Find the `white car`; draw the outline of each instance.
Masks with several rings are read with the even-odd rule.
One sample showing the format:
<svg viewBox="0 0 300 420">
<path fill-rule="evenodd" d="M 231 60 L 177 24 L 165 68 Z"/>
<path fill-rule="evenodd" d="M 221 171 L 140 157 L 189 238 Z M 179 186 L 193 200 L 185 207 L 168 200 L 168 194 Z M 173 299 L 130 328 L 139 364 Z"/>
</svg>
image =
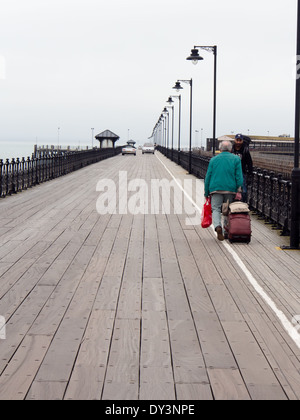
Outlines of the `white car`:
<svg viewBox="0 0 300 420">
<path fill-rule="evenodd" d="M 142 154 L 146 153 L 150 153 L 154 154 L 155 152 L 155 148 L 153 144 L 151 143 L 145 143 L 143 147 L 142 148 Z"/>
<path fill-rule="evenodd" d="M 136 148 L 131 146 L 126 146 L 122 148 L 122 155 L 129 154 L 135 155 L 136 157 Z"/>
</svg>

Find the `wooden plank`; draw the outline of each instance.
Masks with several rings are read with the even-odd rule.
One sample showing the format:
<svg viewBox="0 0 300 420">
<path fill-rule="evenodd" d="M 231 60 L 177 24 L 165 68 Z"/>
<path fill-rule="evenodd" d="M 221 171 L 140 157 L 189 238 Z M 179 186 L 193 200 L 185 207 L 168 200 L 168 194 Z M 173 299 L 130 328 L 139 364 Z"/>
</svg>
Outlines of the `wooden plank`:
<svg viewBox="0 0 300 420">
<path fill-rule="evenodd" d="M 4 273 L 6 273 L 13 265 L 13 263 L 1 263 L 0 261 L 0 276 L 3 277 Z"/>
<path fill-rule="evenodd" d="M 267 287 L 268 292 L 276 302 L 278 306 L 282 306 L 283 312 L 284 311 L 283 307 L 287 307 L 295 313 L 300 312 L 299 295 L 298 291 L 292 290 L 291 286 L 292 284 L 299 289 L 298 273 L 296 274 L 291 271 L 289 266 L 286 264 L 285 260 L 281 258 L 282 252 L 270 253 L 262 246 L 258 246 L 249 250 L 248 249 L 246 264 L 251 266 L 251 270 L 256 273 L 256 278 L 260 278 Z M 257 258 L 259 254 L 261 258 Z M 289 287 L 285 287 L 288 283 Z"/>
<path fill-rule="evenodd" d="M 167 221 L 165 216 L 157 216 L 157 225 L 161 258 L 162 270 L 164 280 L 165 296 L 168 314 L 168 318 L 172 320 L 177 319 L 188 319 L 190 315 L 190 309 L 184 287 L 181 274 L 176 255 L 172 238 L 169 229 Z"/>
<path fill-rule="evenodd" d="M 189 383 L 185 384 L 186 383 L 178 383 L 180 384 L 176 384 L 176 391 L 177 399 L 180 400 L 195 401 L 199 400 L 204 401 L 209 401 L 214 399 L 212 393 L 210 384 Z"/>
<path fill-rule="evenodd" d="M 201 345 L 206 366 L 216 368 L 238 368 L 233 354 L 229 346 L 221 324 L 209 295 L 208 288 L 202 295 L 200 295 L 197 307 L 193 314 L 197 330 Z M 220 284 L 221 280 L 212 261 L 206 251 L 198 236 L 194 231 L 188 230 L 185 233 L 198 266 L 202 277 L 206 285 L 213 284 Z M 196 257 L 199 253 L 199 248 L 203 251 L 201 260 L 206 262 L 203 265 Z"/>
<path fill-rule="evenodd" d="M 65 398 L 67 399 L 82 398 L 88 395 L 100 399 L 104 377 L 106 373 L 106 365 L 109 352 L 113 326 L 116 309 L 118 304 L 118 317 L 124 316 L 124 307 L 122 310 L 119 302 L 123 301 L 121 296 L 119 300 L 121 281 L 121 272 L 124 270 L 121 264 L 119 272 L 114 272 L 115 276 L 111 276 L 110 264 L 107 265 L 96 299 L 91 317 L 93 321 L 93 314 L 109 314 L 110 327 L 105 327 L 105 322 L 103 332 L 107 337 L 103 343 L 100 337 L 103 337 L 102 330 L 102 325 L 100 330 L 97 334 L 98 338 L 96 343 L 91 334 L 87 342 L 84 338 L 84 343 L 81 347 Z M 137 229 L 133 228 L 129 241 L 129 251 L 124 246 L 128 242 L 124 240 L 124 233 L 127 239 L 127 230 L 131 228 L 131 216 L 123 226 L 118 223 L 120 230 L 114 232 L 118 234 L 114 245 L 113 252 L 109 253 L 109 258 L 114 258 L 115 253 L 122 262 L 126 254 L 128 259 L 126 271 L 129 280 L 134 269 L 137 269 L 137 261 L 133 254 L 133 246 L 139 238 L 139 236 L 143 236 L 143 229 Z M 81 390 L 81 383 L 86 381 L 88 384 L 85 391 Z M 95 355 L 89 345 L 96 346 L 97 350 Z M 131 290 L 129 295 L 126 293 L 123 299 L 132 295 Z M 88 365 L 95 371 L 89 373 Z M 100 369 L 95 369 L 94 366 L 98 366 L 100 362 Z M 78 377 L 82 378 L 81 379 L 78 387 Z M 140 299 L 138 303 L 140 309 L 141 304 Z M 99 354 L 99 348 L 104 349 Z M 133 277 L 133 284 L 137 276 Z M 95 365 L 92 361 L 96 358 Z M 81 369 L 83 365 L 86 369 Z"/>
<path fill-rule="evenodd" d="M 39 401 L 52 400 L 50 401 L 57 400 L 61 400 L 67 386 L 67 382 L 55 382 L 52 381 L 48 382 L 33 382 L 33 383 L 26 397 L 26 400 L 35 400 Z"/>
<path fill-rule="evenodd" d="M 142 295 L 143 262 L 144 246 L 144 216 L 139 216 L 139 215 L 134 218 L 130 237 L 128 245 L 128 249 L 122 279 L 122 285 L 119 298 L 116 318 L 133 319 L 141 319 Z"/>
<path fill-rule="evenodd" d="M 94 309 L 92 313 L 84 336 L 79 350 L 75 365 L 70 378 L 64 399 L 69 400 L 91 400 L 100 399 L 102 392 L 108 358 L 115 319 L 115 315 L 114 311 Z"/>
<path fill-rule="evenodd" d="M 253 328 L 255 332 L 260 338 L 260 343 L 269 362 L 272 367 L 274 372 L 281 384 L 285 392 L 289 397 L 290 400 L 297 399 L 300 394 L 299 358 L 295 357 L 290 347 L 287 347 L 283 341 L 282 337 L 273 333 L 269 325 L 270 321 L 265 314 L 264 316 L 257 313 L 249 313 L 249 317 L 253 323 Z"/>
<path fill-rule="evenodd" d="M 215 400 L 249 400 L 251 399 L 240 373 L 238 369 L 225 369 L 217 368 L 219 369 L 212 368 L 214 369 L 208 369 L 208 374 L 209 376 L 213 394 Z"/>
<path fill-rule="evenodd" d="M 172 351 L 172 358 L 174 371 L 174 375 L 176 384 L 181 383 L 195 383 L 208 385 L 209 383 L 204 360 L 193 320 L 189 319 L 190 320 L 179 320 L 169 321 L 170 335 Z"/>
<path fill-rule="evenodd" d="M 31 327 L 44 303 L 53 291 L 53 287 L 47 286 L 41 286 L 35 288 L 18 308 L 10 319 L 7 318 L 6 333 L 6 340 L 0 341 L 0 376 L 5 369 Z"/>
<path fill-rule="evenodd" d="M 294 399 L 295 395 L 292 389 L 294 387 L 299 395 L 299 377 L 297 382 L 295 376 L 291 381 L 293 385 L 291 389 L 288 381 L 281 373 L 287 372 L 287 379 L 291 372 L 295 372 L 299 370 L 299 360 L 297 363 L 295 357 L 291 357 L 291 353 L 290 348 L 285 348 L 282 338 L 278 335 L 274 334 L 275 326 L 275 319 L 269 319 L 264 313 L 262 308 L 258 308 L 257 299 L 241 280 L 240 276 L 235 273 L 233 262 L 227 261 L 222 267 L 222 274 L 225 283 L 239 310 L 245 319 L 247 324 L 260 347 L 262 348 L 265 356 L 273 370 L 276 376 L 280 381 L 285 392 L 289 397 L 289 399 Z M 278 365 L 282 366 L 279 371 Z"/>
<path fill-rule="evenodd" d="M 166 313 L 166 307 L 164 295 L 164 287 L 162 278 L 144 278 L 143 285 L 143 300 L 141 349 L 140 394 L 139 398 L 143 400 L 170 400 L 175 399 L 175 393 L 173 373 L 171 358 L 171 351 Z"/>
<path fill-rule="evenodd" d="M 18 241 L 13 240 L 9 240 L 5 242 L 4 243 L 3 236 L 2 235 L 0 245 L 1 243 L 0 254 L 1 262 L 4 263 L 3 258 L 4 257 L 6 256 L 17 247 L 20 246 L 22 246 L 23 242 L 22 240 Z M 16 261 L 12 261 L 13 264 Z"/>
<path fill-rule="evenodd" d="M 268 400 L 272 399 L 279 400 L 285 400 L 287 399 L 286 395 L 257 342 L 254 338 L 250 330 L 245 323 L 237 322 L 223 322 L 224 329 L 237 360 L 239 367 L 252 399 L 259 399 Z"/>
<path fill-rule="evenodd" d="M 197 270 L 194 262 L 190 254 L 190 250 L 174 218 L 169 217 L 169 221 L 172 232 L 173 239 L 176 249 L 179 262 L 181 267 L 181 271 L 185 279 L 187 286 L 187 291 L 190 295 L 192 300 L 191 299 L 192 308 L 194 307 L 193 302 L 193 296 L 197 296 L 198 300 L 199 293 L 196 293 L 195 287 L 199 286 L 199 278 L 200 274 L 198 272 L 198 283 L 191 281 L 192 278 L 197 278 Z M 214 304 L 216 310 L 220 317 L 231 318 L 241 320 L 241 316 L 232 301 L 230 295 L 227 294 L 229 303 L 229 305 L 224 306 L 226 299 L 224 301 L 224 293 L 227 293 L 226 289 L 224 285 L 218 286 L 210 286 L 207 291 Z M 249 395 L 246 388 L 245 384 L 239 375 L 239 383 L 234 385 L 238 388 L 240 388 L 238 394 L 242 399 L 247 398 L 249 399 Z M 179 351 L 179 355 L 186 354 L 183 350 Z M 185 335 L 188 328 L 184 328 Z M 207 377 L 206 378 L 206 384 L 209 384 Z M 194 329 L 190 328 L 191 332 Z M 231 369 L 226 371 L 233 371 Z M 221 309 L 218 309 L 219 305 Z M 230 310 L 228 314 L 228 309 Z M 205 381 L 203 381 L 204 385 Z"/>
<path fill-rule="evenodd" d="M 33 336 L 27 335 L 18 349 L 7 367 L 0 378 L 0 400 L 24 400 L 32 382 L 38 370 L 42 360 L 47 351 L 51 341 L 51 337 L 47 336 Z"/>
<path fill-rule="evenodd" d="M 93 248 L 89 247 L 87 249 L 82 248 L 75 257 L 62 277 L 59 283 L 55 287 L 55 281 L 53 287 L 53 292 L 36 318 L 30 330 L 30 334 L 44 334 L 53 336 L 57 330 L 63 319 L 85 272 L 88 262 L 90 261 Z"/>
<path fill-rule="evenodd" d="M 171 358 L 171 352 L 167 320 L 165 311 L 143 310 L 142 325 L 141 348 L 141 372 L 140 395 L 140 399 L 155 400 L 169 400 L 175 398 L 175 393 L 173 373 Z"/>
<path fill-rule="evenodd" d="M 161 278 L 143 278 L 143 293 L 142 306 L 143 312 L 152 311 L 161 312 L 165 312 L 166 309 L 165 304 L 164 292 L 163 279 Z"/>
<path fill-rule="evenodd" d="M 159 247 L 158 242 L 156 222 L 156 219 L 154 215 L 145 215 L 145 234 L 144 257 L 144 261 L 143 278 L 161 278 L 161 264 Z"/>
<path fill-rule="evenodd" d="M 169 217 L 169 222 L 176 251 L 181 270 L 192 311 L 197 320 L 204 310 L 207 314 L 210 310 L 212 314 L 216 309 L 218 312 L 218 304 L 211 294 L 211 288 L 204 285 L 201 278 L 201 272 L 199 273 L 188 242 L 179 224 L 174 217 Z M 175 348 L 173 348 L 173 354 L 174 366 L 178 365 L 177 373 L 178 371 L 181 382 L 199 383 L 204 386 L 209 385 L 209 381 L 200 347 L 194 325 L 192 321 L 181 321 L 178 328 L 178 321 L 172 329 L 171 327 L 171 338 L 173 329 L 175 334 L 174 340 L 177 345 L 178 361 L 174 353 Z M 224 291 L 224 287 L 218 286 L 221 298 L 220 301 L 223 310 Z M 241 380 L 244 394 L 247 394 L 245 384 Z M 203 339 L 203 329 L 200 336 L 201 346 L 203 346 L 202 336 Z M 181 343 L 182 337 L 186 337 L 184 344 Z M 211 299 L 214 303 L 214 309 L 211 304 Z M 173 340 L 172 341 L 172 347 L 174 347 Z"/>
<path fill-rule="evenodd" d="M 4 272 L 1 276 L 0 289 L 0 299 L 4 298 L 3 297 L 11 288 L 26 272 L 34 263 L 34 260 L 22 260 L 22 259 L 15 263 L 2 263 L 6 268 L 9 264 L 10 268 Z M 2 308 L 1 307 L 1 315 L 6 316 Z M 0 302 L 0 308 L 1 306 L 1 300 Z"/>
<path fill-rule="evenodd" d="M 174 380 L 173 376 L 172 371 L 169 367 L 165 366 L 141 366 L 140 377 L 141 384 L 140 385 L 140 393 L 139 400 L 162 401 L 167 401 L 176 399 Z"/>
<path fill-rule="evenodd" d="M 36 261 L 32 264 L 31 260 L 28 259 L 30 266 L 19 279 L 19 280 L 12 285 L 12 286 L 2 298 L 0 304 L 0 310 L 9 318 L 22 302 L 25 297 L 30 294 L 30 293 L 46 272 L 48 268 L 61 250 L 65 245 L 61 244 L 56 247 L 53 247 L 49 253 L 49 249 Z"/>
<path fill-rule="evenodd" d="M 130 217 L 122 226 L 118 221 L 119 229 L 111 228 L 107 228 L 97 248 L 83 246 L 82 249 L 91 250 L 90 259 L 86 260 L 91 264 L 86 265 L 85 275 L 83 276 L 66 313 L 57 331 L 54 339 L 36 378 L 36 383 L 52 381 L 59 382 L 66 382 L 70 376 L 81 341 L 91 312 L 95 301 L 99 306 L 99 301 L 97 301 L 97 295 L 101 281 L 102 276 L 108 273 L 111 281 L 113 274 L 118 280 L 122 273 L 127 250 L 127 244 L 132 221 Z M 50 367 L 55 363 L 55 369 Z"/>
<path fill-rule="evenodd" d="M 131 229 L 132 223 L 132 215 L 127 217 L 123 217 L 118 232 L 113 248 L 111 251 L 107 265 L 105 271 L 105 276 L 117 277 L 122 278 L 122 276 L 126 259 L 127 252 Z"/>
<path fill-rule="evenodd" d="M 40 369 L 36 377 L 36 381 L 45 381 L 64 382 L 68 381 L 78 349 L 80 345 L 91 309 L 99 284 L 82 279 L 78 286 L 62 321 L 57 331 L 47 354 L 44 359 Z M 89 261 L 94 251 L 94 247 L 84 247 L 82 251 L 86 256 Z"/>
<path fill-rule="evenodd" d="M 140 347 L 140 320 L 128 319 L 117 319 L 114 330 L 107 370 L 102 397 L 105 400 L 137 400 L 139 393 L 139 359 Z"/>
</svg>

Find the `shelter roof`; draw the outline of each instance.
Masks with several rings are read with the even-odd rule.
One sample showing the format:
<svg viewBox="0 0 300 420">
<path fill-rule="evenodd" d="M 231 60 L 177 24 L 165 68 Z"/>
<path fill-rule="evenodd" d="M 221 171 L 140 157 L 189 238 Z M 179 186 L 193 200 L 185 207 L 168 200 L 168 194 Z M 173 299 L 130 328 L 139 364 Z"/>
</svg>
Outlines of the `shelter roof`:
<svg viewBox="0 0 300 420">
<path fill-rule="evenodd" d="M 105 131 L 96 135 L 95 138 L 99 140 L 111 140 L 115 141 L 119 139 L 120 137 L 111 131 L 109 130 L 105 130 Z"/>
</svg>

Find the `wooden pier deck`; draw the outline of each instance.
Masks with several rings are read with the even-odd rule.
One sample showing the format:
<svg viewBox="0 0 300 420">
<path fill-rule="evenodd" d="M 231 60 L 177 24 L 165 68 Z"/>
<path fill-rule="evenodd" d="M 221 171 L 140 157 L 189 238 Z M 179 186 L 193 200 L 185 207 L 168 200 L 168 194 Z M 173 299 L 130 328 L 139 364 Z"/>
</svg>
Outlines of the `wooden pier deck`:
<svg viewBox="0 0 300 420">
<path fill-rule="evenodd" d="M 115 180 L 118 197 L 126 197 L 126 189 L 118 183 L 119 171 L 126 171 L 128 180 L 143 179 L 150 185 L 151 179 L 195 179 L 182 169 L 158 153 L 154 156 L 140 154 L 136 156 L 117 156 L 0 201 L 0 315 L 6 319 L 6 339 L 0 339 L 0 399 L 55 400 L 212 400 L 232 399 L 241 400 L 300 400 L 300 345 L 296 322 L 300 313 L 300 251 L 281 251 L 277 247 L 287 240 L 252 216 L 253 238 L 250 245 L 219 243 L 213 230 L 186 223 L 187 214 L 174 214 L 175 199 L 171 196 L 171 211 L 165 215 L 162 211 L 146 214 L 98 214 L 96 204 L 101 192 L 95 190 L 98 181 L 105 178 Z M 136 200 L 135 209 L 141 204 Z"/>
</svg>

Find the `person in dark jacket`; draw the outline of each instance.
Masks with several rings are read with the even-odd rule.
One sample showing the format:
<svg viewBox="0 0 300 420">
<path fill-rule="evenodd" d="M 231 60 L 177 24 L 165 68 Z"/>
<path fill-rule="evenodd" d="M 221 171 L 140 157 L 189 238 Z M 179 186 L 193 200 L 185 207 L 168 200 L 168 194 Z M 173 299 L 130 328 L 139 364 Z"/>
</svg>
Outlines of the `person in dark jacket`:
<svg viewBox="0 0 300 420">
<path fill-rule="evenodd" d="M 247 203 L 247 192 L 248 184 L 251 180 L 251 177 L 253 169 L 253 163 L 252 159 L 247 142 L 242 134 L 237 134 L 235 137 L 235 142 L 232 149 L 232 153 L 240 157 L 242 165 L 243 177 L 243 181 L 244 179 L 243 185 L 242 200 Z"/>
</svg>

